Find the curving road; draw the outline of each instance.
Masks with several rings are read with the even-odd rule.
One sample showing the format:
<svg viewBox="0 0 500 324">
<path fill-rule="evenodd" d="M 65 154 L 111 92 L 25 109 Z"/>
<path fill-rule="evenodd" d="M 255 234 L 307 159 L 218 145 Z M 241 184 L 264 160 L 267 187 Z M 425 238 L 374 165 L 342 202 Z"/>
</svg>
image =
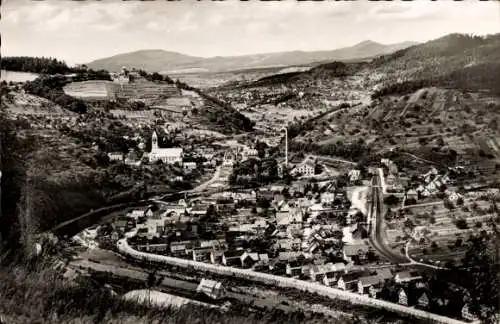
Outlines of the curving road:
<svg viewBox="0 0 500 324">
<path fill-rule="evenodd" d="M 411 240 L 409 240 L 406 245 L 405 248 L 405 254 L 407 259 L 411 261 L 411 264 L 434 269 L 439 270 L 447 270 L 447 268 L 436 266 L 420 262 L 417 261 L 412 258 L 409 254 L 409 250 L 411 242 Z"/>
<path fill-rule="evenodd" d="M 446 268 L 436 266 L 416 261 L 409 254 L 409 247 L 412 241 L 408 241 L 405 247 L 405 253 L 404 255 L 393 249 L 388 246 L 388 241 L 385 230 L 384 217 L 385 212 L 383 204 L 383 195 L 380 175 L 376 174 L 372 180 L 371 199 L 368 210 L 369 230 L 369 241 L 372 247 L 384 258 L 395 264 L 419 267 L 431 268 L 437 270 L 446 270 Z"/>
<path fill-rule="evenodd" d="M 387 239 L 384 224 L 384 216 L 383 195 L 381 187 L 381 180 L 379 175 L 375 175 L 372 181 L 371 201 L 368 210 L 368 219 L 370 220 L 369 229 L 370 234 L 369 241 L 373 248 L 382 256 L 393 263 L 400 264 L 408 263 L 409 260 L 403 255 L 387 246 Z"/>
</svg>

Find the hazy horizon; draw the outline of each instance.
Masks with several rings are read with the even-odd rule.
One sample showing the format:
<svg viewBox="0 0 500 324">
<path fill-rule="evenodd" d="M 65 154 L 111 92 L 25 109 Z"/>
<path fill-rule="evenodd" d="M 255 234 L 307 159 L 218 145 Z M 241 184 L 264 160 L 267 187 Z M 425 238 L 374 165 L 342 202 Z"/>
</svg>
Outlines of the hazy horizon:
<svg viewBox="0 0 500 324">
<path fill-rule="evenodd" d="M 97 2 L 51 1 L 32 2 L 24 0 L 4 0 L 1 7 L 2 56 L 49 56 L 63 60 L 70 64 L 90 62 L 97 59 L 133 51 L 158 49 L 200 57 L 233 56 L 294 51 L 323 51 L 352 46 L 367 40 L 383 44 L 391 44 L 405 42 L 423 42 L 452 33 L 464 33 L 482 35 L 499 33 L 500 7 L 498 2 L 488 1 L 389 2 L 346 1 L 340 2 L 301 2 L 291 1 L 271 2 L 199 1 L 167 2 L 163 1 L 143 2 L 101 1 Z"/>
</svg>

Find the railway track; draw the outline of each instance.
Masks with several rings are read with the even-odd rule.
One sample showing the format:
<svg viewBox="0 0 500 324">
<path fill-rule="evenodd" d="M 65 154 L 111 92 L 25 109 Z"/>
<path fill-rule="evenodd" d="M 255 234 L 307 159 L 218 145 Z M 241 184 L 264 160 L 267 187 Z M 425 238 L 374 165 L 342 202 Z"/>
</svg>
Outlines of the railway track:
<svg viewBox="0 0 500 324">
<path fill-rule="evenodd" d="M 403 264 L 408 263 L 409 260 L 404 256 L 394 251 L 385 245 L 386 240 L 384 236 L 385 232 L 383 226 L 383 216 L 382 195 L 380 191 L 380 179 L 378 176 L 374 176 L 372 183 L 372 196 L 369 211 L 372 221 L 370 225 L 371 226 L 369 240 L 370 243 L 378 253 L 389 261 L 396 264 Z"/>
</svg>

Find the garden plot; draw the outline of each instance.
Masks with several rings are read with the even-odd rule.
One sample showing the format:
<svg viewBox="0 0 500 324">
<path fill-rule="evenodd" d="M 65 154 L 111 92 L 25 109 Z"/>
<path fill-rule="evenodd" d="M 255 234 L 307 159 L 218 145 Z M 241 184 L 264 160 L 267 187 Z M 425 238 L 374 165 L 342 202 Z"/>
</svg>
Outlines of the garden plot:
<svg viewBox="0 0 500 324">
<path fill-rule="evenodd" d="M 393 215 L 398 215 L 397 219 L 391 222 L 387 231 L 387 236 L 392 245 L 403 242 L 408 239 L 407 233 L 413 228 L 412 236 L 417 240 L 410 247 L 410 255 L 416 258 L 432 258 L 438 260 L 447 260 L 459 257 L 465 250 L 462 245 L 471 234 L 478 234 L 484 230 L 488 231 L 487 223 L 496 216 L 492 209 L 489 201 L 465 197 L 462 205 L 453 207 L 448 203 L 443 202 L 410 206 L 401 210 L 397 209 L 393 211 Z"/>
</svg>

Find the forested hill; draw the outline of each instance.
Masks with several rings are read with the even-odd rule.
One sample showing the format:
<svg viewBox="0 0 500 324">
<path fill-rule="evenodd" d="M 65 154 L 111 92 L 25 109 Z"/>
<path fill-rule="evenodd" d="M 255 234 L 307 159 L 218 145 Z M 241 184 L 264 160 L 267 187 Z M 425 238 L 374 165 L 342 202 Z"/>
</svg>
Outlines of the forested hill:
<svg viewBox="0 0 500 324">
<path fill-rule="evenodd" d="M 45 74 L 64 74 L 68 73 L 73 72 L 73 69 L 67 66 L 65 62 L 52 58 L 19 56 L 21 57 L 2 57 L 0 61 L 1 70 L 5 70 L 21 72 L 27 72 Z"/>
<path fill-rule="evenodd" d="M 372 98 L 375 99 L 389 95 L 405 95 L 425 87 L 441 87 L 454 89 L 458 89 L 466 91 L 488 91 L 495 95 L 500 96 L 500 80 L 497 75 L 500 75 L 500 63 L 484 63 L 482 64 L 465 67 L 443 75 L 439 75 L 432 77 L 414 80 L 410 80 L 399 82 L 389 84 L 376 91 L 372 94 Z"/>
<path fill-rule="evenodd" d="M 226 134 L 231 134 L 252 131 L 256 123 L 235 109 L 229 104 L 223 101 L 209 95 L 199 89 L 190 86 L 180 81 L 176 81 L 177 88 L 193 91 L 202 97 L 204 101 L 204 105 L 195 116 L 199 121 L 210 129 Z"/>
<path fill-rule="evenodd" d="M 429 78 L 447 74 L 471 66 L 489 63 L 496 63 L 500 62 L 500 34 L 489 35 L 485 37 L 460 34 L 451 34 L 446 36 L 418 45 L 401 50 L 392 54 L 379 57 L 371 62 L 370 68 L 378 72 L 384 73 L 396 80 L 411 80 Z"/>
<path fill-rule="evenodd" d="M 338 61 L 318 65 L 307 71 L 301 72 L 294 72 L 278 74 L 265 77 L 258 80 L 245 86 L 246 87 L 273 86 L 276 85 L 309 80 L 326 79 L 349 76 L 354 74 L 367 64 L 363 63 L 346 63 Z"/>
</svg>

